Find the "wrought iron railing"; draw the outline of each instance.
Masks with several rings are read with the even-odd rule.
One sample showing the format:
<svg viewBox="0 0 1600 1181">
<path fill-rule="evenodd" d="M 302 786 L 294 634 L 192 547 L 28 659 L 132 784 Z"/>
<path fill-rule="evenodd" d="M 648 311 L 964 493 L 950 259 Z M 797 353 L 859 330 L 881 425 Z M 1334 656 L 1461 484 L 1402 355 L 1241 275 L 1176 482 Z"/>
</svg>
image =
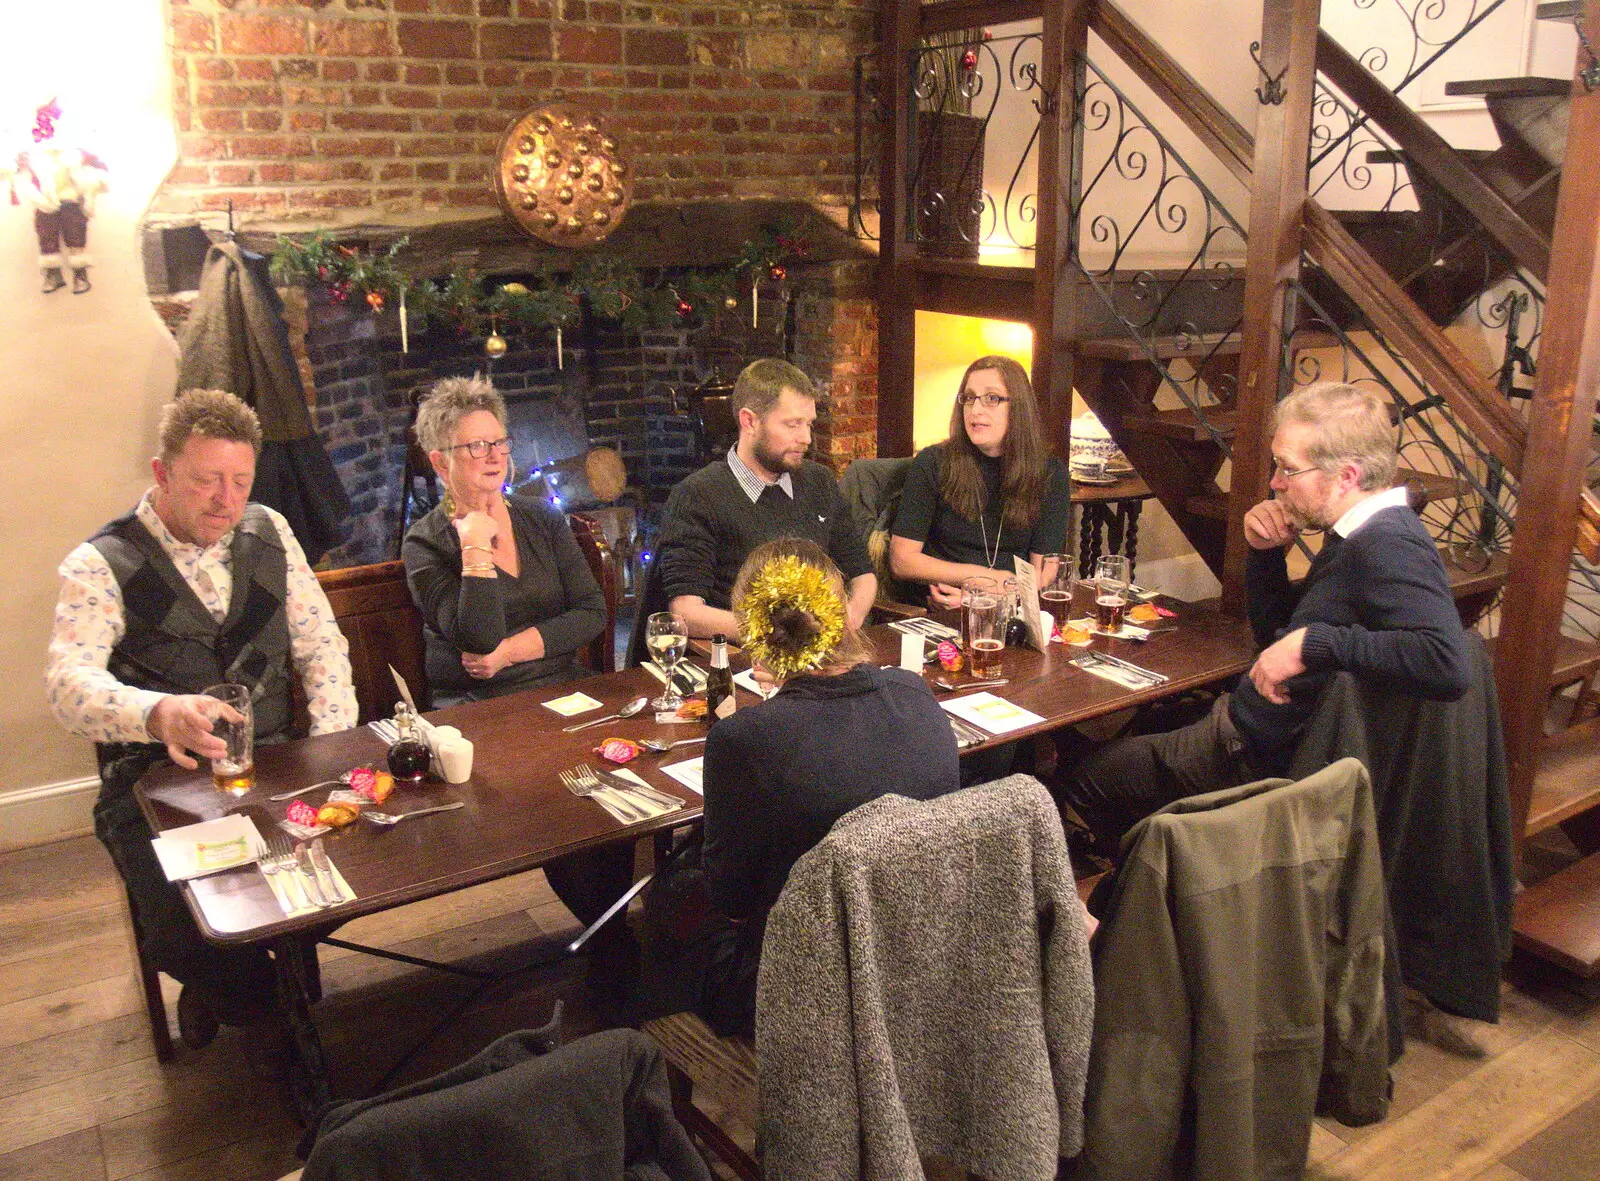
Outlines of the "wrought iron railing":
<svg viewBox="0 0 1600 1181">
<path fill-rule="evenodd" d="M 1215 408 L 1232 403 L 1231 381 L 1209 380 L 1210 363 L 1239 327 L 1237 321 L 1220 334 L 1203 333 L 1190 322 L 1171 323 L 1168 303 L 1189 284 L 1203 283 L 1218 291 L 1232 285 L 1244 257 L 1246 234 L 1242 224 L 1150 119 L 1093 62 L 1085 62 L 1078 102 L 1082 148 L 1082 181 L 1071 209 L 1069 258 L 1113 318 L 1160 372 L 1162 386 L 1173 392 L 1225 454 L 1231 453 L 1229 439 L 1213 420 Z M 1175 335 L 1193 350 L 1180 348 L 1185 364 L 1176 367 L 1164 359 L 1156 337 Z M 1158 268 L 1141 264 L 1155 258 L 1172 264 Z"/>
<path fill-rule="evenodd" d="M 1372 18 L 1382 10 L 1399 19 L 1400 35 L 1392 44 L 1346 45 L 1352 54 L 1396 95 L 1405 93 L 1422 75 L 1506 2 L 1497 0 L 1385 0 L 1380 9 L 1380 0 L 1349 0 L 1353 7 L 1364 15 L 1358 22 L 1365 39 L 1376 29 L 1393 29 L 1395 20 L 1384 22 Z M 1366 113 L 1322 111 L 1319 102 L 1315 120 L 1337 115 L 1329 131 L 1319 137 L 1315 131 L 1310 166 L 1315 175 L 1330 157 L 1351 155 L 1350 142 L 1362 135 L 1372 136 Z M 1331 24 L 1329 9 L 1323 9 L 1323 25 Z"/>
</svg>

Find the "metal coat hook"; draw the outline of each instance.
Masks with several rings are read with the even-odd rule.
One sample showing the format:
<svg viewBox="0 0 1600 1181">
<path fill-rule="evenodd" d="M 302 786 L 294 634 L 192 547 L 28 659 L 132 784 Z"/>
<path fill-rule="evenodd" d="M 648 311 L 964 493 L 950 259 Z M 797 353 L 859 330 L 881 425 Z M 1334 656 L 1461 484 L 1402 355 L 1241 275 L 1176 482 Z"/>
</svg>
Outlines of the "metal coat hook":
<svg viewBox="0 0 1600 1181">
<path fill-rule="evenodd" d="M 1574 19 L 1574 25 L 1582 47 L 1589 57 L 1589 64 L 1578 72 L 1578 76 L 1587 91 L 1591 93 L 1600 87 L 1600 61 L 1585 35 L 1582 18 L 1579 16 Z"/>
<path fill-rule="evenodd" d="M 1285 101 L 1286 91 L 1282 81 L 1288 69 L 1287 65 L 1275 76 L 1269 74 L 1264 67 L 1260 54 L 1261 45 L 1259 41 L 1250 43 L 1249 52 L 1256 65 L 1263 81 L 1263 85 L 1258 85 L 1255 92 L 1262 105 L 1279 105 Z"/>
</svg>

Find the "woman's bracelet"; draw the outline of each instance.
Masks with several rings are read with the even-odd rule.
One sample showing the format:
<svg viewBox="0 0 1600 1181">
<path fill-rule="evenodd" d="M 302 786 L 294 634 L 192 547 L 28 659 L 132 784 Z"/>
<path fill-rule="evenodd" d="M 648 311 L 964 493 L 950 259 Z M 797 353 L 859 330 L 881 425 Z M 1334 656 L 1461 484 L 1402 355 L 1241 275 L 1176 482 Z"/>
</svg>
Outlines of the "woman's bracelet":
<svg viewBox="0 0 1600 1181">
<path fill-rule="evenodd" d="M 493 553 L 492 547 L 466 544 L 461 547 L 463 552 L 474 550 L 486 553 Z"/>
<path fill-rule="evenodd" d="M 462 571 L 464 575 L 493 575 L 497 572 L 495 565 L 491 562 L 483 563 L 463 564 Z"/>
</svg>

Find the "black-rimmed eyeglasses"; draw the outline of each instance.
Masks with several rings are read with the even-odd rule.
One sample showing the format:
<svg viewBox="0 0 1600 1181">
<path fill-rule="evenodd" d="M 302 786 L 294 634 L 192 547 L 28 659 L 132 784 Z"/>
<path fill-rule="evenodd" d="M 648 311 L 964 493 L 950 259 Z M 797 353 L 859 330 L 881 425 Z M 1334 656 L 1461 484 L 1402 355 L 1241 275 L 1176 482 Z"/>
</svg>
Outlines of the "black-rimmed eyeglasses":
<svg viewBox="0 0 1600 1181">
<path fill-rule="evenodd" d="M 511 448 L 511 441 L 507 436 L 496 440 L 475 439 L 463 444 L 456 445 L 446 448 L 446 450 L 465 450 L 473 459 L 483 459 L 492 451 L 501 455 L 507 455 Z"/>
<path fill-rule="evenodd" d="M 990 393 L 983 394 L 961 393 L 956 400 L 958 405 L 964 408 L 980 403 L 983 407 L 991 409 L 1007 403 L 1011 400 L 1008 396 Z"/>
</svg>

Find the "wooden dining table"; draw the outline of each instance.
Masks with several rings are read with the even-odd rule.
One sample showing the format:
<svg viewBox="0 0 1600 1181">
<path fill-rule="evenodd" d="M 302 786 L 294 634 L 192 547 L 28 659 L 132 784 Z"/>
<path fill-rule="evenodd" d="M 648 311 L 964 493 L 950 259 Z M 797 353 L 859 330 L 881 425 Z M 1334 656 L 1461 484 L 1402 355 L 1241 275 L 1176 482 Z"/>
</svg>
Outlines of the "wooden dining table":
<svg viewBox="0 0 1600 1181">
<path fill-rule="evenodd" d="M 431 722 L 455 726 L 476 745 L 471 778 L 458 786 L 430 779 L 417 786 L 398 786 L 383 810 L 399 812 L 459 801 L 465 806 L 387 828 L 360 821 L 323 837 L 324 848 L 356 896 L 354 901 L 286 918 L 258 867 L 246 865 L 189 881 L 183 892 L 205 938 L 220 946 L 265 945 L 272 948 L 282 1009 L 293 1036 L 292 1089 L 302 1116 L 309 1117 L 333 1096 L 311 1008 L 315 991 L 314 942 L 344 922 L 543 866 L 570 853 L 646 837 L 699 819 L 702 799 L 663 771 L 663 767 L 700 756 L 703 746 L 687 746 L 661 755 L 644 751 L 627 766 L 656 788 L 683 800 L 684 808 L 625 826 L 593 801 L 574 796 L 558 782 L 559 773 L 580 763 L 606 767 L 594 751 L 606 737 L 675 739 L 705 734 L 703 723 L 658 723 L 651 712 L 567 734 L 563 727 L 612 712 L 639 695 L 660 693 L 660 684 L 646 669 L 637 668 L 432 712 Z M 1096 637 L 1090 646 L 1167 676 L 1166 683 L 1132 691 L 1071 664 L 1082 650 L 1051 643 L 1046 652 L 1008 647 L 995 693 L 1040 716 L 1041 721 L 963 750 L 964 755 L 1161 698 L 1243 672 L 1254 658 L 1248 625 L 1204 604 L 1172 604 L 1178 616 L 1144 643 Z M 255 788 L 240 798 L 214 790 L 208 773 L 165 765 L 144 776 L 135 794 L 156 833 L 237 812 L 251 816 L 264 836 L 284 817 L 289 805 L 267 797 L 336 777 L 358 766 L 383 767 L 388 746 L 368 727 L 258 748 Z M 880 662 L 899 662 L 900 633 L 884 625 L 866 629 Z M 570 718 L 544 706 L 578 689 L 603 706 Z M 935 690 L 942 701 L 985 685 L 955 673 L 956 691 Z M 758 697 L 738 689 L 740 707 L 758 705 Z M 953 678 L 931 664 L 924 676 Z M 325 792 L 306 797 L 319 804 Z"/>
</svg>

